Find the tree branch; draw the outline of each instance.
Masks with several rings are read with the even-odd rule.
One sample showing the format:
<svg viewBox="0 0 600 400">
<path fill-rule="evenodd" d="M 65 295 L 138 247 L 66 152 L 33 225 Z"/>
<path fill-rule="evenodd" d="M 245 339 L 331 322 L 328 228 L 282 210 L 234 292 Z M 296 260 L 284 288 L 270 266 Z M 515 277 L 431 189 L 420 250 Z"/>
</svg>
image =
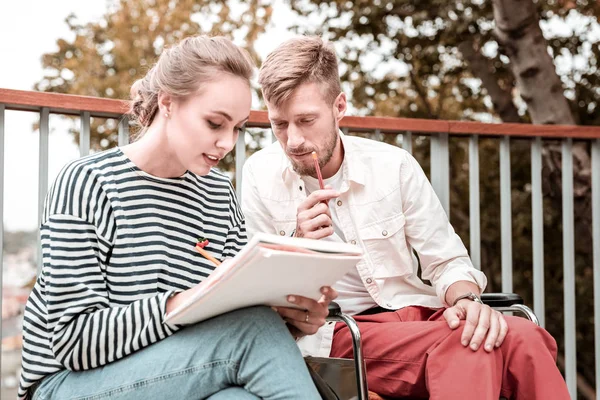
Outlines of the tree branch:
<svg viewBox="0 0 600 400">
<path fill-rule="evenodd" d="M 512 94 L 508 91 L 501 88 L 493 72 L 488 59 L 482 55 L 478 49 L 475 49 L 475 45 L 472 39 L 468 39 L 457 45 L 474 76 L 480 79 L 491 99 L 495 110 L 504 122 L 522 122 L 517 109 L 513 103 Z"/>
</svg>

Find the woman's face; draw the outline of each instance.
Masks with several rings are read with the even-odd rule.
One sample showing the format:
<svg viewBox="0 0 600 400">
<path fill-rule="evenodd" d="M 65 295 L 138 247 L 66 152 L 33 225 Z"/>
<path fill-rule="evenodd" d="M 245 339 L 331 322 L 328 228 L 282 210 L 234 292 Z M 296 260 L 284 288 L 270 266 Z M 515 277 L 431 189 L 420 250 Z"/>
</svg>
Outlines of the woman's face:
<svg viewBox="0 0 600 400">
<path fill-rule="evenodd" d="M 171 102 L 169 115 L 165 127 L 169 146 L 184 167 L 188 170 L 198 175 L 206 175 L 235 145 L 239 134 L 243 133 L 245 125 L 249 117 L 251 105 L 251 88 L 245 79 L 225 73 L 220 73 L 210 82 L 202 84 L 199 91 L 182 99 L 176 99 Z"/>
</svg>

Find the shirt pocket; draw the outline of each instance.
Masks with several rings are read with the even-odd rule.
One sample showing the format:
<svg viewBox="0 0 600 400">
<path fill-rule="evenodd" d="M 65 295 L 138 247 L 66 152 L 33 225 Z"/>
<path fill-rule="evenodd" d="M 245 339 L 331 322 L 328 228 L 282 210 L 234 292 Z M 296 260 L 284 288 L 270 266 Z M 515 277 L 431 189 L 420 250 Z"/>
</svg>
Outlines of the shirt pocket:
<svg viewBox="0 0 600 400">
<path fill-rule="evenodd" d="M 405 224 L 405 218 L 404 214 L 400 213 L 372 223 L 371 223 L 359 229 L 359 235 L 364 249 L 373 264 L 373 274 L 376 279 L 380 278 L 395 277 L 412 274 L 413 270 L 412 262 L 412 258 L 408 249 L 404 230 Z"/>
<path fill-rule="evenodd" d="M 276 231 L 272 233 L 282 236 L 291 236 L 295 232 L 296 224 L 296 219 L 284 219 L 280 220 L 273 220 L 273 225 L 275 230 Z"/>
</svg>

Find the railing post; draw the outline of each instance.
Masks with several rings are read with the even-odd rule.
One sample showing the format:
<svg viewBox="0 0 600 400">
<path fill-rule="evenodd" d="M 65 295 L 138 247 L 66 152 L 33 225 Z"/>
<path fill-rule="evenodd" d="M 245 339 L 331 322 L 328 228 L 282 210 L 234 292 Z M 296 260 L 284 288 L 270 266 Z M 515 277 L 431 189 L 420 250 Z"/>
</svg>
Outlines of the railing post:
<svg viewBox="0 0 600 400">
<path fill-rule="evenodd" d="M 531 171 L 532 199 L 532 241 L 533 263 L 533 288 L 534 310 L 542 327 L 545 327 L 545 308 L 544 267 L 544 233 L 543 210 L 542 177 L 542 142 L 541 137 L 537 137 L 531 143 Z"/>
<path fill-rule="evenodd" d="M 236 187 L 236 195 L 241 203 L 242 187 L 241 183 L 242 179 L 242 172 L 243 166 L 245 162 L 246 156 L 245 131 L 239 134 L 238 139 L 236 145 L 236 165 L 235 169 Z"/>
<path fill-rule="evenodd" d="M 600 399 L 600 139 L 597 139 L 592 142 L 592 218 L 593 244 L 593 261 L 594 291 L 594 304 L 595 348 L 595 362 L 596 386 L 596 399 Z"/>
<path fill-rule="evenodd" d="M 4 165 L 5 143 L 4 139 L 5 131 L 5 105 L 0 103 L 0 310 L 2 310 L 3 290 L 2 292 L 3 282 L 3 246 L 4 226 L 3 222 L 4 214 L 4 206 L 3 202 L 4 198 Z M 0 314 L 0 373 L 2 369 L 2 348 L 1 344 L 2 336 L 2 318 Z"/>
<path fill-rule="evenodd" d="M 576 321 L 575 317 L 576 313 L 575 302 L 575 273 L 574 250 L 574 215 L 573 180 L 572 138 L 562 140 L 562 204 L 563 242 L 563 268 L 564 302 L 565 358 L 565 376 L 567 385 L 572 399 L 577 399 L 577 393 L 576 346 L 576 329 L 575 325 Z"/>
<path fill-rule="evenodd" d="M 412 132 L 408 131 L 402 134 L 402 148 L 407 151 L 407 152 L 412 154 L 413 149 L 412 142 Z"/>
<path fill-rule="evenodd" d="M 128 144 L 129 144 L 129 120 L 127 116 L 128 115 L 123 115 L 119 121 L 118 130 L 118 146 L 124 146 Z"/>
<path fill-rule="evenodd" d="M 511 194 L 511 176 L 510 153 L 510 140 L 509 136 L 505 136 L 501 139 L 500 146 L 500 188 L 501 222 L 501 264 L 502 286 L 502 291 L 508 293 L 513 292 L 512 253 L 512 227 Z"/>
<path fill-rule="evenodd" d="M 449 158 L 448 137 L 448 133 L 431 134 L 430 150 L 431 170 L 431 183 L 448 217 L 450 217 L 449 181 Z"/>
<path fill-rule="evenodd" d="M 469 139 L 469 212 L 470 234 L 470 257 L 475 268 L 481 269 L 480 240 L 480 196 L 479 173 L 479 147 L 477 135 L 471 135 Z"/>
<path fill-rule="evenodd" d="M 38 216 L 37 220 L 38 228 L 38 261 L 37 259 L 38 275 L 41 271 L 42 265 L 42 255 L 40 234 L 39 230 L 43 213 L 45 199 L 48 189 L 48 164 L 49 142 L 49 109 L 45 107 L 42 108 L 40 113 L 39 136 L 39 155 L 38 159 L 39 163 L 38 178 Z"/>
<path fill-rule="evenodd" d="M 80 113 L 80 118 L 81 124 L 79 140 L 80 142 L 80 157 L 86 156 L 89 154 L 90 146 L 90 112 L 85 111 Z"/>
</svg>

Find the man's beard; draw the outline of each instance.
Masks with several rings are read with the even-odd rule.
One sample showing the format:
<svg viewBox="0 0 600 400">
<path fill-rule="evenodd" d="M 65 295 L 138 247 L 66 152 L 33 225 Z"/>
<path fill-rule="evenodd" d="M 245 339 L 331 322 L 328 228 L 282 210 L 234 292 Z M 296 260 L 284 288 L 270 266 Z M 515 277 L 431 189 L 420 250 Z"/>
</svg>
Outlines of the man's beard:
<svg viewBox="0 0 600 400">
<path fill-rule="evenodd" d="M 337 129 L 334 123 L 332 128 L 328 135 L 328 139 L 323 149 L 324 153 L 320 154 L 318 159 L 319 165 L 321 169 L 331 160 L 337 143 L 338 138 Z M 294 162 L 294 160 L 290 159 L 293 168 L 296 173 L 302 176 L 308 175 L 317 178 L 316 170 L 313 162 L 307 165 Z M 314 150 L 309 149 L 303 146 L 293 149 L 292 154 L 305 154 Z"/>
</svg>

